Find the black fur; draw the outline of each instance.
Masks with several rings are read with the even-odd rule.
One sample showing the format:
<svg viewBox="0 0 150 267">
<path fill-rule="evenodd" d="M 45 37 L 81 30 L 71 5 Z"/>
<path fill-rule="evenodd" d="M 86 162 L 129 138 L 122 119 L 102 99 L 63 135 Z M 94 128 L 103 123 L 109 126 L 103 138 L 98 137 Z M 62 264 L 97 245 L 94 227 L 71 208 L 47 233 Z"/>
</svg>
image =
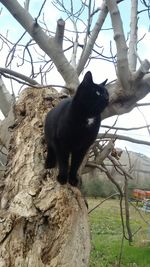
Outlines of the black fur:
<svg viewBox="0 0 150 267">
<path fill-rule="evenodd" d="M 73 186 L 77 186 L 78 182 L 77 173 L 79 167 L 87 151 L 92 144 L 95 140 L 97 136 L 99 129 L 101 120 L 100 113 L 104 110 L 108 103 L 109 99 L 108 93 L 105 86 L 107 80 L 100 84 L 100 85 L 93 83 L 92 76 L 91 72 L 87 72 L 84 77 L 83 81 L 81 83 L 78 87 L 75 95 L 66 99 L 62 100 L 55 108 L 48 112 L 45 123 L 45 137 L 47 142 L 48 148 L 48 152 L 46 161 L 45 166 L 47 168 L 54 168 L 58 162 L 59 168 L 59 173 L 57 179 L 62 185 L 68 182 Z M 71 154 L 71 165 L 69 169 L 69 157 Z M 90 125 L 90 120 L 88 119 L 92 119 Z"/>
</svg>

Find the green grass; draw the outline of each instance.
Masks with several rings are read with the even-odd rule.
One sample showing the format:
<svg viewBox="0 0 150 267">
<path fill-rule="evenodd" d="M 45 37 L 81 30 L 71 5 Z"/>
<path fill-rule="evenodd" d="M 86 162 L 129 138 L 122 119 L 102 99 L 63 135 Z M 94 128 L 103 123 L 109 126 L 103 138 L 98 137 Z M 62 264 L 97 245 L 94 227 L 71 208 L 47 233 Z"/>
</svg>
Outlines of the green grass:
<svg viewBox="0 0 150 267">
<path fill-rule="evenodd" d="M 119 266 L 118 264 L 120 255 L 122 240 L 122 226 L 120 217 L 119 200 L 109 200 L 105 202 L 98 208 L 91 213 L 89 215 L 90 224 L 91 230 L 92 248 L 90 262 L 90 267 L 115 267 Z M 132 232 L 135 233 L 138 229 L 138 231 L 134 236 L 132 245 L 129 245 L 128 241 L 126 240 L 123 241 L 123 246 L 120 266 L 125 267 L 150 267 L 150 228 L 143 220 L 140 216 L 137 210 L 135 210 L 131 205 L 130 209 L 131 219 L 130 218 Z M 89 209 L 93 207 L 102 200 L 95 200 L 89 199 Z M 142 212 L 144 219 L 150 223 L 150 214 Z"/>
</svg>

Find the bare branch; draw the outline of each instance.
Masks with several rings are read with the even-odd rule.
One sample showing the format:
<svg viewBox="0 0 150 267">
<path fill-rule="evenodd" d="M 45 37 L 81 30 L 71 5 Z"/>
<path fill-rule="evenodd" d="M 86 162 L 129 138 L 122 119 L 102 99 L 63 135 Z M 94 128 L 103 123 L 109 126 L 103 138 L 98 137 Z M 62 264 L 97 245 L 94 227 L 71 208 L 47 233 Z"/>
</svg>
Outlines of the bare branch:
<svg viewBox="0 0 150 267">
<path fill-rule="evenodd" d="M 124 90 L 125 90 L 128 92 L 130 90 L 130 86 L 129 82 L 130 78 L 130 73 L 128 63 L 127 52 L 128 48 L 127 47 L 125 38 L 121 19 L 119 10 L 117 6 L 116 0 L 106 0 L 106 3 L 110 13 L 112 24 L 114 32 L 114 39 L 116 43 L 117 53 L 117 65 L 118 77 Z"/>
<path fill-rule="evenodd" d="M 70 64 L 66 58 L 62 50 L 58 44 L 56 43 L 55 38 L 52 38 L 48 37 L 36 21 L 34 21 L 31 15 L 15 0 L 11 1 L 12 0 L 1 0 L 1 2 L 9 11 L 15 18 L 23 27 L 33 38 L 44 52 L 50 57 L 56 66 L 59 73 L 61 74 L 65 81 L 67 85 L 70 89 L 75 90 L 77 87 L 79 83 L 78 76 L 76 72 L 72 66 Z"/>
<path fill-rule="evenodd" d="M 150 106 L 150 103 L 138 103 L 134 106 L 138 107 L 149 106 Z M 148 126 L 150 126 L 149 124 Z"/>
<path fill-rule="evenodd" d="M 41 14 L 43 8 L 47 0 L 44 0 L 44 1 L 40 9 L 38 16 L 36 18 L 36 23 Z"/>
<path fill-rule="evenodd" d="M 133 74 L 133 78 L 137 81 L 138 80 L 140 80 L 145 76 L 146 72 L 147 74 L 150 68 L 150 63 L 146 58 L 145 60 L 141 62 L 141 65 L 139 69 Z"/>
<path fill-rule="evenodd" d="M 59 19 L 57 22 L 57 27 L 55 37 L 56 42 L 59 44 L 62 49 L 63 40 L 64 36 L 64 33 L 65 23 L 63 19 Z"/>
<path fill-rule="evenodd" d="M 140 140 L 132 138 L 127 136 L 120 135 L 114 134 L 116 135 L 109 133 L 107 133 L 105 137 L 106 138 L 113 138 L 111 139 L 115 138 L 116 139 L 128 141 L 133 143 L 147 145 L 148 145 L 149 147 L 150 143 L 149 141 Z M 98 138 L 102 138 L 104 135 L 105 134 L 99 133 L 97 137 Z"/>
<path fill-rule="evenodd" d="M 130 220 L 129 205 L 129 201 L 128 186 L 128 181 L 125 175 L 125 195 L 124 193 L 125 197 L 125 210 L 126 222 L 126 226 L 128 234 L 129 245 L 130 244 L 131 244 L 133 240 L 133 237 L 130 225 Z"/>
<path fill-rule="evenodd" d="M 88 161 L 85 166 L 86 168 L 81 172 L 83 173 L 81 174 L 88 173 L 89 169 L 87 171 L 88 166 L 90 169 L 93 168 L 95 169 L 96 168 L 100 170 L 101 171 L 105 172 L 106 170 L 100 165 L 90 161 Z"/>
<path fill-rule="evenodd" d="M 86 46 L 84 48 L 78 63 L 77 68 L 77 73 L 80 74 L 84 68 L 90 55 L 92 51 L 92 49 L 100 31 L 108 13 L 107 7 L 106 6 L 104 2 L 103 2 L 100 13 L 93 29 L 90 36 Z"/>
<path fill-rule="evenodd" d="M 7 116 L 9 112 L 11 107 L 12 97 L 6 87 L 5 84 L 4 84 L 2 79 L 0 75 L 0 109 L 5 117 Z"/>
<path fill-rule="evenodd" d="M 115 193 L 113 194 L 112 194 L 99 203 L 93 208 L 89 210 L 88 214 L 89 214 L 99 207 L 100 206 L 106 201 L 109 199 L 115 197 L 113 196 L 121 195 L 119 193 Z"/>
<path fill-rule="evenodd" d="M 5 73 L 18 78 L 26 82 L 31 85 L 39 85 L 37 84 L 39 83 L 34 80 L 22 74 L 12 70 L 5 68 L 0 68 L 0 73 L 1 75 L 5 74 Z"/>
<path fill-rule="evenodd" d="M 113 83 L 108 85 L 107 87 L 109 92 L 110 97 L 110 101 L 108 106 L 103 112 L 101 115 L 101 117 L 102 119 L 110 117 L 110 116 L 123 114 L 129 112 L 134 108 L 135 108 L 137 102 L 146 96 L 150 91 L 150 74 L 148 73 L 149 74 L 145 74 L 142 80 L 138 80 L 134 82 L 134 78 L 132 76 L 133 81 L 131 90 L 130 90 L 129 94 L 122 90 L 122 88 L 118 82 Z"/>
<path fill-rule="evenodd" d="M 25 0 L 24 4 L 24 8 L 28 11 L 29 11 L 29 8 L 30 0 Z"/>
<path fill-rule="evenodd" d="M 25 76 L 24 80 L 26 80 L 30 79 L 30 81 L 33 81 L 33 83 L 26 81 L 27 82 L 23 82 L 23 80 L 20 80 L 19 75 L 20 77 L 20 73 L 18 73 L 18 78 L 12 77 L 14 76 L 10 76 L 4 73 L 3 74 L 0 70 L 1 75 L 2 75 L 6 78 L 14 80 L 19 83 L 23 85 L 25 85 L 35 88 L 39 89 L 42 88 L 48 88 L 52 87 L 61 88 L 61 89 L 63 88 L 68 90 L 69 92 L 70 88 L 66 87 L 68 86 L 54 84 L 42 85 L 36 82 L 34 85 L 34 81 L 35 80 L 33 80 L 26 76 Z M 16 72 L 16 77 L 17 77 L 17 73 Z"/>
<path fill-rule="evenodd" d="M 79 45 L 78 41 L 79 37 L 77 26 L 77 24 L 74 18 L 72 20 L 75 31 L 75 36 L 76 34 L 75 41 L 73 43 L 73 50 L 71 58 L 71 62 L 72 66 L 76 69 L 76 65 L 77 51 Z"/>
<path fill-rule="evenodd" d="M 16 49 L 17 44 L 18 44 L 25 35 L 26 33 L 26 31 L 25 31 L 18 40 L 13 46 L 10 50 L 6 58 L 6 62 L 5 65 L 7 68 L 10 64 L 11 65 L 12 60 L 13 60 Z M 10 56 L 10 60 L 9 58 Z"/>
<path fill-rule="evenodd" d="M 105 172 L 109 180 L 115 185 L 118 190 L 119 194 L 120 192 L 120 197 L 123 197 L 123 193 L 121 187 L 120 186 L 114 179 L 107 168 L 106 167 L 104 163 L 102 165 L 106 170 L 106 172 Z"/>
<path fill-rule="evenodd" d="M 134 208 L 139 214 L 142 219 L 145 223 L 146 224 L 150 227 L 150 225 L 149 220 L 146 220 L 143 215 L 140 211 L 138 207 L 132 202 L 130 202 L 131 206 L 135 207 Z"/>
<path fill-rule="evenodd" d="M 131 72 L 135 71 L 136 70 L 137 58 L 135 51 L 137 50 L 137 17 L 138 1 L 136 0 L 132 0 L 131 3 L 131 16 L 130 29 L 130 34 L 129 51 L 128 59 L 129 61 L 129 65 Z"/>
<path fill-rule="evenodd" d="M 131 179 L 133 179 L 133 178 L 121 165 L 115 158 L 110 155 L 107 156 L 108 158 L 113 164 L 115 166 L 120 170 L 121 170 L 123 174 Z"/>
<path fill-rule="evenodd" d="M 106 125 L 101 125 L 101 128 L 106 128 L 116 130 L 128 131 L 137 130 L 143 129 L 149 127 L 150 127 L 150 125 L 142 126 L 138 127 L 126 128 L 122 127 L 118 127 Z M 144 103 L 142 104 L 136 104 L 136 107 L 141 106 L 145 106 L 150 105 L 150 103 Z"/>
<path fill-rule="evenodd" d="M 14 124 L 15 118 L 14 116 L 13 105 L 12 105 L 8 115 L 0 124 L 0 144 L 4 146 L 6 148 L 8 148 L 10 139 L 10 132 L 9 127 L 10 127 Z"/>
<path fill-rule="evenodd" d="M 141 108 L 137 107 L 138 110 L 142 116 L 146 124 L 149 135 L 150 135 L 150 130 L 148 125 L 147 120 L 144 114 L 140 109 Z"/>
<path fill-rule="evenodd" d="M 111 139 L 106 146 L 105 146 L 101 152 L 102 153 L 99 153 L 95 160 L 96 165 L 97 164 L 101 164 L 104 160 L 110 153 L 114 147 L 114 141 L 113 143 Z"/>
</svg>

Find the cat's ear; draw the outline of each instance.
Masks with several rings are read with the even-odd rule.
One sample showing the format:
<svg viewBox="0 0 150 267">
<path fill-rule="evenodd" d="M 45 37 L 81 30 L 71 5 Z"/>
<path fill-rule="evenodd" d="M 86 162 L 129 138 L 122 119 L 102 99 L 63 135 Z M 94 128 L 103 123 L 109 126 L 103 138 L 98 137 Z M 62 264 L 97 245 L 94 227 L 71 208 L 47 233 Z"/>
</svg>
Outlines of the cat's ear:
<svg viewBox="0 0 150 267">
<path fill-rule="evenodd" d="M 107 78 L 106 80 L 99 84 L 101 86 L 105 86 L 108 80 Z"/>
<path fill-rule="evenodd" d="M 82 82 L 85 83 L 89 83 L 87 84 L 93 83 L 92 73 L 89 71 L 87 72 L 86 73 L 84 77 Z"/>
</svg>

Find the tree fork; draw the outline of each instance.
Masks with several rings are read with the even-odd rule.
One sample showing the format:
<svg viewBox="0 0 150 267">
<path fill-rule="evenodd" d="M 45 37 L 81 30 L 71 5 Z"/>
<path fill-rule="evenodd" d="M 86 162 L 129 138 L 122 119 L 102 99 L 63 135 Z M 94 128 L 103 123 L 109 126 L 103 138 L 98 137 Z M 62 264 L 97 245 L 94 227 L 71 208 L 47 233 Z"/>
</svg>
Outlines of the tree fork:
<svg viewBox="0 0 150 267">
<path fill-rule="evenodd" d="M 5 186 L 1 195 L 0 226 L 0 266 L 18 267 L 19 266 L 24 267 L 29 266 L 42 267 L 47 266 L 54 267 L 58 266 L 71 267 L 79 266 L 84 267 L 88 266 L 90 250 L 90 242 L 87 211 L 84 200 L 79 190 L 68 185 L 61 186 L 56 180 L 57 173 L 56 169 L 49 171 L 44 169 L 46 147 L 43 140 L 43 127 L 45 116 L 49 110 L 59 102 L 63 95 L 58 93 L 53 89 L 43 88 L 45 89 L 34 89 L 28 88 L 22 92 L 15 106 L 16 117 L 15 126 L 11 137 L 7 168 L 5 175 Z"/>
</svg>

